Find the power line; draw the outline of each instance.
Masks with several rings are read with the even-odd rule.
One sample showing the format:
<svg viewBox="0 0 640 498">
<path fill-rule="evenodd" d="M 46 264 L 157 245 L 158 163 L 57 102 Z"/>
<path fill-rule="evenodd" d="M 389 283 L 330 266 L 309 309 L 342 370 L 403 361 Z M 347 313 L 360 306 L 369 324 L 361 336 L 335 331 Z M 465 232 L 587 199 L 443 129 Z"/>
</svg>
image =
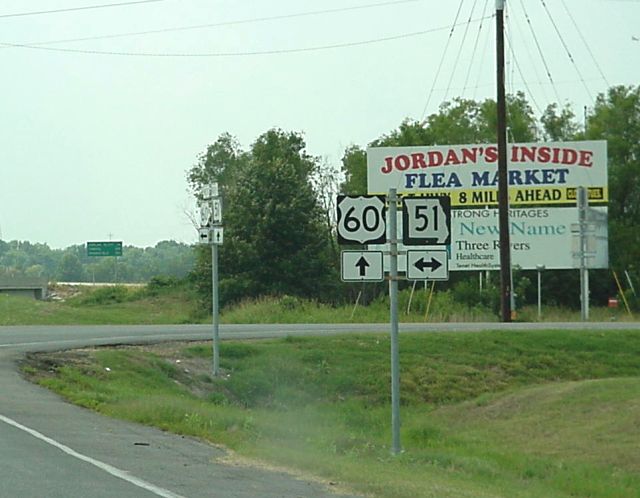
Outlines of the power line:
<svg viewBox="0 0 640 498">
<path fill-rule="evenodd" d="M 509 50 L 506 55 L 507 63 L 510 70 L 509 81 L 510 89 L 510 93 L 514 95 L 515 81 L 515 73 L 516 69 L 514 59 L 514 54 L 512 50 Z M 510 8 L 505 8 L 505 36 L 508 42 L 509 39 L 512 38 L 512 26 L 511 19 L 512 17 Z"/>
<path fill-rule="evenodd" d="M 486 30 L 485 40 L 483 45 L 482 52 L 481 60 L 489 60 L 488 54 L 489 50 L 489 42 L 491 38 L 490 34 L 490 30 Z M 473 90 L 472 96 L 472 100 L 475 100 L 477 90 L 480 88 L 480 80 L 482 76 L 482 64 L 479 64 L 478 72 L 477 73 L 476 84 Z M 492 19 L 496 16 L 492 14 L 490 17 Z"/>
<path fill-rule="evenodd" d="M 561 0 L 561 2 L 570 19 L 579 35 L 592 59 L 601 76 L 606 83 L 607 87 L 611 86 L 608 81 L 600 65 L 594 55 L 587 41 L 566 4 L 564 0 Z"/>
<path fill-rule="evenodd" d="M 41 11 L 34 11 L 6 14 L 0 14 L 0 18 L 9 18 L 31 16 L 35 15 L 52 14 L 87 10 L 107 8 L 126 6 L 140 4 L 152 3 L 166 1 L 164 0 L 135 0 L 126 2 L 103 4 L 88 6 L 60 9 Z"/>
<path fill-rule="evenodd" d="M 478 31 L 475 40 L 474 44 L 470 63 L 467 72 L 465 80 L 463 92 L 466 90 L 473 65 L 479 42 L 480 37 L 483 27 L 483 22 L 480 22 Z M 485 1 L 482 13 L 482 17 L 484 17 L 486 13 L 486 9 L 490 0 L 485 0 Z"/>
<path fill-rule="evenodd" d="M 462 53 L 468 33 L 469 28 L 471 21 L 473 15 L 477 4 L 477 0 L 474 0 L 471 10 L 469 14 L 469 18 L 466 24 L 462 39 L 454 64 L 447 87 L 447 90 L 443 96 L 443 100 L 446 100 L 450 88 Z"/>
<path fill-rule="evenodd" d="M 561 100 L 551 74 L 550 70 L 534 29 L 532 25 L 531 21 L 525 6 L 523 0 L 519 0 L 528 25 L 532 34 L 534 41 L 546 71 L 547 76 L 552 85 L 558 104 Z"/>
<path fill-rule="evenodd" d="M 541 78 L 538 69 L 539 64 L 536 63 L 532 54 L 530 50 L 528 44 L 524 43 L 523 45 L 525 49 L 528 60 L 528 64 L 530 68 L 532 68 L 537 82 L 541 82 Z M 517 16 L 512 16 L 513 23 L 516 27 L 519 37 L 524 40 L 525 36 L 520 24 L 517 19 Z M 541 86 L 542 95 L 544 100 L 548 101 L 549 99 L 543 86 Z"/>
<path fill-rule="evenodd" d="M 119 56 L 165 58 L 192 58 L 215 57 L 238 57 L 268 55 L 286 54 L 317 51 L 353 47 L 420 36 L 441 31 L 449 30 L 450 26 L 442 27 L 372 39 L 358 41 L 289 49 L 278 49 L 257 51 L 237 52 L 216 52 L 194 53 L 173 53 L 112 51 L 92 50 L 64 48 L 58 48 L 24 44 L 0 42 L 0 46 L 55 52 L 81 54 Z"/>
<path fill-rule="evenodd" d="M 417 2 L 423 0 L 396 0 L 392 1 L 381 2 L 349 7 L 313 11 L 298 13 L 262 17 L 203 24 L 162 28 L 150 30 L 139 31 L 75 38 L 64 39 L 41 42 L 28 42 L 23 44 L 28 46 L 47 45 L 118 38 L 175 32 L 203 29 L 272 21 L 312 16 L 359 10 L 400 4 Z"/>
<path fill-rule="evenodd" d="M 431 100 L 434 89 L 441 71 L 446 54 L 454 32 L 457 25 L 458 20 L 462 7 L 464 0 L 461 0 L 452 26 L 443 53 L 437 70 L 426 102 L 421 116 L 423 120 Z"/>
<path fill-rule="evenodd" d="M 545 11 L 551 22 L 551 23 L 563 46 L 583 85 L 589 97 L 589 99 L 593 101 L 593 97 L 590 91 L 585 82 L 584 78 L 571 53 L 568 46 L 563 37 L 562 34 L 558 28 L 556 23 L 547 6 L 545 0 L 540 0 L 543 6 Z"/>
<path fill-rule="evenodd" d="M 542 108 L 538 104 L 535 98 L 533 93 L 530 89 L 527 81 L 523 74 L 522 70 L 515 53 L 513 45 L 508 35 L 507 36 L 508 46 L 511 53 L 512 60 L 519 74 L 523 84 L 526 90 L 534 105 L 540 114 L 543 114 Z"/>
</svg>

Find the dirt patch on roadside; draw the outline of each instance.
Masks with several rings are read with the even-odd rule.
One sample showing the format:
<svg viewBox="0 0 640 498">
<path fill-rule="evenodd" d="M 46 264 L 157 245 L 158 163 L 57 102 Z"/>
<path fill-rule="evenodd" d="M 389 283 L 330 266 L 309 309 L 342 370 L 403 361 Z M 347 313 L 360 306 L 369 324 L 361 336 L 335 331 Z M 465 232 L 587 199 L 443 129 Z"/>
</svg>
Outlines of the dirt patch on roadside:
<svg viewBox="0 0 640 498">
<path fill-rule="evenodd" d="M 54 378 L 62 367 L 75 367 L 84 374 L 94 375 L 103 373 L 96 370 L 96 363 L 95 354 L 102 350 L 140 351 L 151 354 L 165 361 L 173 367 L 173 380 L 197 397 L 206 399 L 213 391 L 212 359 L 183 354 L 186 348 L 194 346 L 206 346 L 211 344 L 204 342 L 190 342 L 162 343 L 136 346 L 124 345 L 86 348 L 53 352 L 28 353 L 20 363 L 20 368 L 24 376 L 31 381 L 36 383 L 47 378 Z M 110 373 L 111 367 L 105 366 L 104 373 Z M 221 376 L 229 375 L 222 370 Z"/>
<path fill-rule="evenodd" d="M 83 350 L 72 350 L 59 352 L 43 353 L 28 353 L 20 363 L 20 369 L 27 379 L 32 381 L 44 378 L 51 378 L 55 377 L 59 369 L 64 366 L 74 366 L 85 372 L 93 363 L 93 358 L 90 350 L 81 349 Z"/>
</svg>

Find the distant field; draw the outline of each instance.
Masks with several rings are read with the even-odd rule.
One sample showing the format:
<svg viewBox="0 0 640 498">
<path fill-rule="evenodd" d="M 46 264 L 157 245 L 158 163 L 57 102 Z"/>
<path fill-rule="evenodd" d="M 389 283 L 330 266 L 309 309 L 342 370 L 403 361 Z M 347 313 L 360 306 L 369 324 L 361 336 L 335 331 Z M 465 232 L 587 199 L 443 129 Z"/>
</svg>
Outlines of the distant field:
<svg viewBox="0 0 640 498">
<path fill-rule="evenodd" d="M 25 297 L 18 297 L 0 294 L 0 325 L 67 325 L 78 324 L 82 325 L 101 324 L 170 324 L 191 323 L 199 321 L 196 311 L 196 301 L 192 293 L 182 289 L 174 289 L 167 291 L 150 292 L 140 287 L 109 286 L 96 288 L 83 287 L 69 294 L 69 289 L 59 293 L 65 297 L 65 301 L 38 301 Z"/>
<path fill-rule="evenodd" d="M 239 455 L 316 474 L 362 493 L 391 498 L 443 497 L 564 498 L 640 498 L 640 331 L 595 332 L 551 330 L 532 332 L 401 334 L 402 439 L 404 451 L 399 457 L 390 456 L 389 339 L 384 334 L 235 342 L 223 342 L 221 352 L 222 377 L 211 379 L 211 345 L 183 343 L 141 347 L 108 348 L 30 355 L 22 369 L 29 377 L 74 402 L 106 414 L 210 440 L 234 449 Z"/>
<path fill-rule="evenodd" d="M 61 325 L 84 324 L 174 324 L 211 322 L 210 312 L 203 309 L 198 296 L 186 284 L 170 287 L 126 286 L 120 285 L 99 287 L 83 286 L 66 286 L 55 289 L 58 301 L 36 301 L 32 299 L 0 294 L 0 325 Z M 278 298 L 265 298 L 248 301 L 222 309 L 221 322 L 228 323 L 380 323 L 389 321 L 389 310 L 388 299 L 379 299 L 366 306 L 351 304 L 336 306 L 286 296 Z M 468 307 L 455 302 L 449 292 L 436 292 L 431 300 L 424 292 L 418 292 L 413 296 L 407 290 L 400 293 L 400 322 L 498 322 L 498 315 L 480 306 Z M 591 321 L 629 321 L 635 319 L 621 309 L 591 308 Z M 542 319 L 547 322 L 580 321 L 580 311 L 545 307 Z M 537 321 L 537 308 L 529 306 L 517 310 L 517 321 Z"/>
</svg>

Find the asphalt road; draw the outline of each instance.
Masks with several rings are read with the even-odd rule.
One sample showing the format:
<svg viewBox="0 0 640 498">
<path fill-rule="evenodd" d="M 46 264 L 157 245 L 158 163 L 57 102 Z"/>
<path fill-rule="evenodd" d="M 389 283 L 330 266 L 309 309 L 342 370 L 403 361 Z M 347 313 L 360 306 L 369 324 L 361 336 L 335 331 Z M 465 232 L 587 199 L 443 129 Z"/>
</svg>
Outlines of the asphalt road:
<svg viewBox="0 0 640 498">
<path fill-rule="evenodd" d="M 93 345 L 146 343 L 173 340 L 210 339 L 210 326 L 186 325 L 182 326 L 128 326 L 0 327 L 0 498 L 41 497 L 53 498 L 94 497 L 178 497 L 299 498 L 351 496 L 332 492 L 327 485 L 281 472 L 230 464 L 222 461 L 226 451 L 193 439 L 172 435 L 151 428 L 107 418 L 64 402 L 55 395 L 24 380 L 17 372 L 17 363 L 25 352 L 57 350 Z M 225 325 L 219 330 L 222 338 L 251 338 L 293 335 L 321 335 L 356 332 L 388 332 L 388 324 L 368 325 Z M 506 328 L 526 330 L 534 328 L 579 329 L 640 328 L 638 323 L 570 324 L 495 324 L 475 324 L 401 325 L 400 331 L 475 331 Z"/>
</svg>

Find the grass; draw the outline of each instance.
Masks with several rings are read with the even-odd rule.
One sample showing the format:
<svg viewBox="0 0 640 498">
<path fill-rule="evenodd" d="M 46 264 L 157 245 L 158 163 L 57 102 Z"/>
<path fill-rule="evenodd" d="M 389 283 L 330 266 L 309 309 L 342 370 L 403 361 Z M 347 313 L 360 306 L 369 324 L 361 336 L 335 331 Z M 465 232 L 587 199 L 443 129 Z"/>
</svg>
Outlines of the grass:
<svg viewBox="0 0 640 498">
<path fill-rule="evenodd" d="M 79 294 L 62 302 L 37 301 L 27 298 L 0 294 L 0 325 L 156 324 L 206 323 L 211 321 L 211 315 L 201 309 L 199 299 L 194 290 L 184 283 L 174 283 L 165 286 L 161 283 L 133 289 L 123 286 L 91 288 L 81 288 Z M 379 298 L 366 306 L 351 304 L 335 306 L 288 296 L 253 299 L 225 307 L 221 313 L 221 323 L 381 323 L 389 321 L 389 306 L 388 297 Z M 399 292 L 400 321 L 408 323 L 441 322 L 496 322 L 499 316 L 480 305 L 467 306 L 454 301 L 452 293 L 448 291 L 435 292 L 432 298 L 423 290 L 418 290 L 412 295 L 409 288 Z M 580 321 L 580 312 L 567 309 L 544 307 L 542 321 L 553 322 Z M 626 321 L 634 319 L 622 309 L 591 308 L 591 321 Z M 538 321 L 537 307 L 526 306 L 517 310 L 517 321 Z"/>
<path fill-rule="evenodd" d="M 402 441 L 405 452 L 397 457 L 390 456 L 389 339 L 382 334 L 222 343 L 221 356 L 224 377 L 213 379 L 206 374 L 210 366 L 210 344 L 159 346 L 155 349 L 129 347 L 31 355 L 24 371 L 72 401 L 106 414 L 204 438 L 229 447 L 246 456 L 309 471 L 379 497 L 548 497 L 631 498 L 640 496 L 640 361 L 640 333 L 635 331 L 594 332 L 578 331 L 542 331 L 525 333 L 507 332 L 419 334 L 401 334 Z"/>
<path fill-rule="evenodd" d="M 248 300 L 222 310 L 222 320 L 227 323 L 379 323 L 389 321 L 389 297 L 375 300 L 366 306 L 352 304 L 339 306 L 334 306 L 287 296 L 276 298 L 270 297 Z M 442 292 L 434 294 L 427 312 L 428 294 L 423 291 L 417 291 L 412 297 L 409 289 L 399 293 L 399 308 L 402 322 L 466 322 L 494 322 L 498 317 L 485 309 L 478 307 L 468 307 L 454 301 L 451 292 Z"/>
<path fill-rule="evenodd" d="M 0 294 L 0 325 L 69 325 L 130 324 L 162 324 L 193 323 L 199 320 L 195 309 L 193 293 L 183 288 L 169 291 L 153 292 L 122 287 L 85 289 L 78 295 L 63 302 L 37 301 L 30 298 Z"/>
</svg>

